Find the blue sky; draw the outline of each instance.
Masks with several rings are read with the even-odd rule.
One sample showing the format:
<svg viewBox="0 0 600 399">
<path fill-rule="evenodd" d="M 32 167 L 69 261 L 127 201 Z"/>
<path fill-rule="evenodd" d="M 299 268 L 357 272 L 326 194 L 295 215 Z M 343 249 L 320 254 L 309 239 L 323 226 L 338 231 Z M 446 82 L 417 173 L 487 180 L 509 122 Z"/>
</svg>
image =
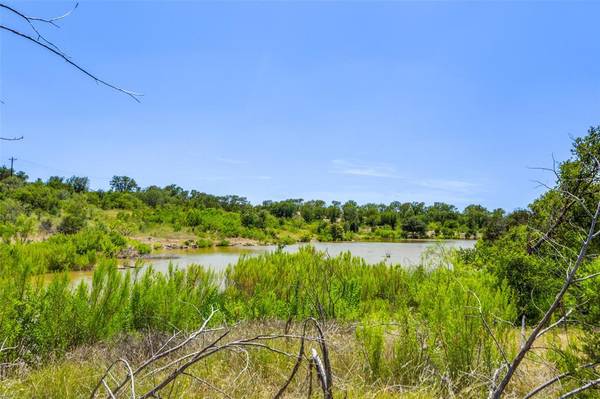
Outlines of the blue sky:
<svg viewBox="0 0 600 399">
<path fill-rule="evenodd" d="M 34 178 L 55 175 L 88 175 L 96 188 L 106 188 L 111 175 L 124 174 L 134 177 L 141 186 L 175 184 L 215 194 L 240 194 L 255 202 L 267 199 L 300 198 L 366 202 L 413 201 L 446 201 L 462 207 L 470 203 L 510 209 L 525 206 L 542 191 L 532 180 L 551 177 L 528 167 L 551 165 L 552 155 L 561 160 L 569 155 L 570 137 L 584 134 L 590 125 L 600 124 L 600 43 L 596 29 L 600 3 L 551 3 L 257 2 L 227 3 L 153 1 L 119 2 L 82 1 L 73 14 L 61 22 L 61 29 L 42 27 L 45 34 L 77 61 L 106 80 L 145 94 L 141 103 L 92 82 L 54 56 L 5 33 L 1 33 L 0 96 L 0 134 L 7 136 L 25 135 L 23 143 L 0 143 L 1 162 L 14 155 L 17 166 Z M 72 6 L 69 2 L 12 2 L 29 14 L 57 16 Z M 5 24 L 18 22 L 4 17 Z"/>
</svg>

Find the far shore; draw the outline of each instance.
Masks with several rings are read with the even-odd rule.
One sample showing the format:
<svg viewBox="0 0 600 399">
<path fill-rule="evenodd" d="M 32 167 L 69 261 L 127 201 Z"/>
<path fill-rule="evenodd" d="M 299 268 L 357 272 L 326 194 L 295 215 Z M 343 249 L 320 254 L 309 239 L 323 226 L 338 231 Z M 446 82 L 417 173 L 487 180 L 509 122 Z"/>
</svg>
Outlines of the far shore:
<svg viewBox="0 0 600 399">
<path fill-rule="evenodd" d="M 314 239 L 310 241 L 297 241 L 283 244 L 274 242 L 264 242 L 247 238 L 237 237 L 228 238 L 215 242 L 210 246 L 200 246 L 196 244 L 197 237 L 191 235 L 182 237 L 166 237 L 134 236 L 132 238 L 144 244 L 150 245 L 153 248 L 151 253 L 141 254 L 132 247 L 119 254 L 117 258 L 124 259 L 148 259 L 152 260 L 169 259 L 177 259 L 179 256 L 173 251 L 207 251 L 219 248 L 262 247 L 270 247 L 280 245 L 284 247 L 289 245 L 323 243 L 339 244 L 348 243 L 419 243 L 434 242 L 457 241 L 476 241 L 476 239 L 468 238 L 411 238 L 392 240 L 376 240 L 360 239 L 348 241 L 321 241 Z"/>
</svg>

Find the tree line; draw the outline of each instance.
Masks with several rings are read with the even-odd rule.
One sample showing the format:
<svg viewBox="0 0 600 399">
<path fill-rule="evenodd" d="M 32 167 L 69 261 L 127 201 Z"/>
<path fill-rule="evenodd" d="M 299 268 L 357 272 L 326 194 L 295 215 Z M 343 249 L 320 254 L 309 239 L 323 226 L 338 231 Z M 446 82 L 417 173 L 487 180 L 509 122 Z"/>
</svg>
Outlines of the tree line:
<svg viewBox="0 0 600 399">
<path fill-rule="evenodd" d="M 45 180 L 29 181 L 28 176 L 22 171 L 11 176 L 7 167 L 0 169 L 0 208 L 5 211 L 0 221 L 5 224 L 15 223 L 18 214 L 35 215 L 41 226 L 50 232 L 75 233 L 85 226 L 93 218 L 94 210 L 114 210 L 135 212 L 138 219 L 147 224 L 169 225 L 178 230 L 186 228 L 210 231 L 210 217 L 221 218 L 220 226 L 212 226 L 216 232 L 242 236 L 249 231 L 292 230 L 305 229 L 321 240 L 347 240 L 365 238 L 377 239 L 428 238 L 496 238 L 511 227 L 527 223 L 531 214 L 531 210 L 518 210 L 508 213 L 502 209 L 489 210 L 482 205 L 472 204 L 460 211 L 455 205 L 439 202 L 428 205 L 423 202 L 405 202 L 395 201 L 388 204 L 374 203 L 359 204 L 351 200 L 345 202 L 316 200 L 290 199 L 252 204 L 246 197 L 235 195 L 216 196 L 195 190 L 187 190 L 173 184 L 162 187 L 154 185 L 142 188 L 130 176 L 115 176 L 110 180 L 110 190 L 91 190 L 89 178 L 77 176 L 67 177 L 53 176 Z M 219 231 L 223 224 L 235 225 L 229 231 Z M 125 221 L 132 218 L 123 213 L 120 217 Z"/>
</svg>

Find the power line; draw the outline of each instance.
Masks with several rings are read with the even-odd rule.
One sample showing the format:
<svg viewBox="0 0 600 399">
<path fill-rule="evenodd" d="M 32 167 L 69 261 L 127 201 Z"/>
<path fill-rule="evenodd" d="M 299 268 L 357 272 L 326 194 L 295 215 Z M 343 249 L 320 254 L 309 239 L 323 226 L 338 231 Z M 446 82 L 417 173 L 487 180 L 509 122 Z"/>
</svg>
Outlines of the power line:
<svg viewBox="0 0 600 399">
<path fill-rule="evenodd" d="M 37 162 L 21 158 L 20 161 L 34 166 L 40 169 L 50 172 L 54 172 L 63 174 L 68 175 L 79 175 L 80 172 L 71 171 L 63 169 L 58 168 Z M 109 181 L 113 176 L 104 176 L 86 175 L 87 177 L 96 179 Z"/>
<path fill-rule="evenodd" d="M 18 141 L 23 140 L 24 137 L 22 136 L 18 137 L 0 137 L 0 141 Z M 12 156 L 9 159 L 11 163 L 10 170 L 10 176 L 13 176 L 14 172 L 14 161 L 18 160 Z"/>
</svg>

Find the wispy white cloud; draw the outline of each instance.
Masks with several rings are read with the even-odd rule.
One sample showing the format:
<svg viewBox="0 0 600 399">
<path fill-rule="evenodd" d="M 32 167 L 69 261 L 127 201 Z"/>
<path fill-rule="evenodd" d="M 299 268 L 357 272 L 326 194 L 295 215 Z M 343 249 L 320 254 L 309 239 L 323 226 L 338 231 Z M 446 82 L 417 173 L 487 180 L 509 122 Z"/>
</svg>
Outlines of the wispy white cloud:
<svg viewBox="0 0 600 399">
<path fill-rule="evenodd" d="M 219 181 L 224 181 L 247 180 L 269 180 L 273 177 L 266 175 L 253 175 L 239 176 L 241 175 L 233 176 L 220 176 L 214 175 L 216 176 L 195 176 L 195 179 L 202 181 L 214 182 Z"/>
<path fill-rule="evenodd" d="M 338 191 L 309 191 L 300 193 L 297 197 L 302 198 L 306 200 L 319 199 L 329 202 L 335 200 L 344 202 L 348 200 L 353 200 L 361 204 L 374 202 L 375 203 L 388 203 L 398 199 L 397 198 L 394 192 L 382 192 L 374 190 L 362 189 L 351 189 L 347 186 L 346 189 Z"/>
<path fill-rule="evenodd" d="M 421 201 L 428 203 L 439 202 L 445 202 L 457 205 L 464 205 L 481 201 L 481 194 L 485 192 L 484 186 L 481 182 L 459 179 L 443 179 L 439 178 L 429 179 L 425 178 L 423 179 L 410 179 L 404 188 L 397 191 L 396 195 L 404 200 Z"/>
<path fill-rule="evenodd" d="M 390 182 L 383 186 L 380 181 L 366 179 L 360 180 L 365 187 L 361 189 L 356 189 L 349 190 L 349 185 L 339 192 L 340 198 L 353 198 L 359 201 L 379 201 L 383 200 L 387 202 L 395 200 L 408 201 L 422 201 L 429 203 L 440 201 L 452 203 L 456 205 L 462 205 L 478 201 L 485 190 L 482 182 L 459 178 L 433 178 L 414 176 L 409 177 L 399 171 L 394 165 L 387 163 L 374 163 L 337 159 L 330 162 L 330 173 L 351 176 L 395 179 L 394 183 Z M 335 197 L 335 193 L 322 193 L 331 198 Z"/>
<path fill-rule="evenodd" d="M 223 157 L 217 157 L 214 159 L 218 162 L 219 162 L 232 165 L 242 165 L 247 164 L 247 161 L 229 158 Z"/>
<path fill-rule="evenodd" d="M 467 194 L 445 191 L 438 191 L 422 189 L 413 189 L 411 190 L 402 190 L 393 194 L 394 200 L 405 202 L 411 201 L 424 202 L 427 204 L 432 204 L 436 202 L 445 202 L 460 207 L 473 203 L 477 203 L 481 201 L 481 197 L 477 194 Z"/>
<path fill-rule="evenodd" d="M 425 188 L 442 191 L 447 191 L 467 193 L 472 192 L 478 189 L 478 185 L 472 182 L 460 180 L 446 179 L 426 179 L 424 180 L 416 180 L 415 183 Z"/>
<path fill-rule="evenodd" d="M 219 176 L 213 175 L 215 176 L 194 176 L 194 179 L 200 181 L 205 181 L 212 182 L 230 180 L 231 178 L 232 177 L 224 176 Z"/>
<path fill-rule="evenodd" d="M 396 169 L 392 165 L 377 163 L 369 163 L 350 161 L 337 159 L 331 161 L 331 166 L 330 173 L 355 176 L 390 178 L 397 178 L 401 177 L 397 173 Z"/>
</svg>

